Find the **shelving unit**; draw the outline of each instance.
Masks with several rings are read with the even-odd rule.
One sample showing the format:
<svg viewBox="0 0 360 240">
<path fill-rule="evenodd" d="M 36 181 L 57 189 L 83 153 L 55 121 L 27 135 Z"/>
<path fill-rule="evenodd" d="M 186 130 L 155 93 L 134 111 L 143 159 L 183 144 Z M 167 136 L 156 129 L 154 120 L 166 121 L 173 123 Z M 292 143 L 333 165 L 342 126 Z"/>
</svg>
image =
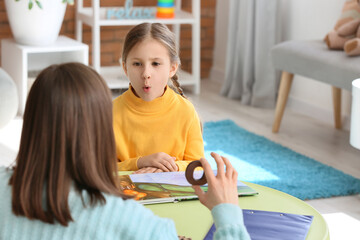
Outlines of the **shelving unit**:
<svg viewBox="0 0 360 240">
<path fill-rule="evenodd" d="M 192 0 L 192 13 L 188 12 L 181 9 L 181 0 L 175 0 L 175 18 L 169 19 L 161 19 L 157 18 L 151 19 L 107 19 L 106 16 L 107 9 L 112 9 L 109 7 L 100 7 L 100 0 L 92 0 L 92 7 L 83 7 L 83 0 L 78 0 L 76 10 L 76 39 L 81 42 L 82 40 L 82 24 L 88 24 L 92 29 L 92 65 L 104 78 L 107 82 L 109 87 L 112 89 L 128 88 L 128 82 L 120 65 L 118 66 L 102 67 L 100 63 L 100 31 L 102 26 L 130 26 L 139 24 L 143 22 L 157 22 L 169 25 L 169 24 L 173 25 L 173 30 L 176 36 L 177 43 L 180 44 L 180 28 L 181 24 L 190 24 L 192 27 L 192 74 L 181 70 L 179 72 L 179 81 L 182 86 L 193 86 L 193 91 L 196 95 L 200 93 L 200 0 Z"/>
<path fill-rule="evenodd" d="M 88 65 L 88 54 L 89 50 L 87 45 L 65 36 L 59 36 L 55 43 L 45 46 L 29 46 L 21 45 L 15 42 L 14 39 L 1 39 L 1 55 L 2 67 L 13 79 L 17 86 L 19 101 L 19 113 L 21 116 L 24 112 L 26 100 L 30 85 L 31 85 L 29 81 L 33 80 L 40 71 L 51 64 L 56 64 L 68 62 L 79 62 Z"/>
</svg>

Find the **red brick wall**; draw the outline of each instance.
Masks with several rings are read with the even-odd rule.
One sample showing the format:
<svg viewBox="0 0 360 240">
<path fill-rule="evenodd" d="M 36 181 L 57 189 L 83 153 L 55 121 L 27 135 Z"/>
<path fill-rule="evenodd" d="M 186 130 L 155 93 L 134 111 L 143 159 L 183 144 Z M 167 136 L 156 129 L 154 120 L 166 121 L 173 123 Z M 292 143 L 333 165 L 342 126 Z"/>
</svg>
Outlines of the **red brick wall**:
<svg viewBox="0 0 360 240">
<path fill-rule="evenodd" d="M 216 0 L 201 0 L 201 78 L 208 78 L 212 64 L 214 41 L 215 13 Z M 101 27 L 101 65 L 106 66 L 117 65 L 120 55 L 124 38 L 127 32 L 132 27 L 120 26 L 114 27 Z M 191 71 L 191 25 L 182 25 L 181 27 L 180 52 L 180 56 L 183 70 Z M 66 12 L 65 17 L 60 34 L 75 38 L 75 6 L 68 6 Z M 7 38 L 11 38 L 12 36 L 6 13 L 4 1 L 0 0 L 0 39 Z M 90 49 L 89 58 L 91 64 L 91 28 L 86 25 L 83 25 L 83 42 L 89 45 Z M 109 6 L 122 7 L 126 0 L 101 0 L 101 6 Z M 133 0 L 134 6 L 155 6 L 158 0 Z M 191 0 L 182 0 L 182 7 L 191 12 Z M 92 2 L 89 0 L 84 0 L 84 5 L 89 6 Z"/>
</svg>

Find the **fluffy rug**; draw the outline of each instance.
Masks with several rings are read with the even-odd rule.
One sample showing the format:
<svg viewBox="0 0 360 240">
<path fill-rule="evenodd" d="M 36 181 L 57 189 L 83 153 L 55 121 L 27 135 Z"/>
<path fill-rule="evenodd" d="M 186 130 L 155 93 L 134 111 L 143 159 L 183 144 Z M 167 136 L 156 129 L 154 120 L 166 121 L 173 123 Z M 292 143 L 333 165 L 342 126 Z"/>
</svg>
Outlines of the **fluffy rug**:
<svg viewBox="0 0 360 240">
<path fill-rule="evenodd" d="M 232 120 L 225 120 L 216 122 L 206 122 L 204 125 L 204 134 L 205 154 L 212 167 L 216 169 L 216 163 L 210 156 L 210 152 L 214 151 L 228 158 L 237 170 L 239 174 L 239 180 L 247 181 L 276 189 L 287 193 L 303 200 L 308 199 L 324 198 L 356 194 L 360 193 L 360 180 L 331 167 L 323 164 L 276 143 L 266 138 L 252 133 L 238 126 Z"/>
</svg>

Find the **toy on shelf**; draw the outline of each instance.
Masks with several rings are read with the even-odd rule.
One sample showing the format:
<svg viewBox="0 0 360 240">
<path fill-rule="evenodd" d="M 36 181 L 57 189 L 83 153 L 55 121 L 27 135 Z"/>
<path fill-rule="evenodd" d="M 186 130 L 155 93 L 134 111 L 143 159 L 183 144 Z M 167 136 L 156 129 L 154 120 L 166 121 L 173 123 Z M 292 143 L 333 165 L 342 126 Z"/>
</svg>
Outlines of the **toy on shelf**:
<svg viewBox="0 0 360 240">
<path fill-rule="evenodd" d="M 159 18 L 174 18 L 175 14 L 174 0 L 158 0 L 156 17 Z"/>
</svg>

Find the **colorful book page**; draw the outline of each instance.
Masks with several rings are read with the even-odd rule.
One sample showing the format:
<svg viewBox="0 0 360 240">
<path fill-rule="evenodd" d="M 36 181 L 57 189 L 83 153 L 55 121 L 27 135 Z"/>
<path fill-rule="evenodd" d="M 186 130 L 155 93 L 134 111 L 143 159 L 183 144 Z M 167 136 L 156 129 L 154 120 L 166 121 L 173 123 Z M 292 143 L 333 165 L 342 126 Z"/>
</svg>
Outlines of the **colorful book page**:
<svg viewBox="0 0 360 240">
<path fill-rule="evenodd" d="M 148 173 L 142 174 L 120 175 L 119 178 L 119 182 L 120 188 L 124 193 L 132 196 L 141 203 L 146 204 L 166 202 L 174 202 L 189 199 L 197 199 L 194 190 L 186 180 L 184 172 L 167 172 L 163 173 Z M 244 195 L 252 195 L 257 194 L 257 192 L 242 182 L 238 182 L 238 192 L 239 196 Z M 194 171 L 194 178 L 200 178 L 203 172 L 201 171 Z M 201 186 L 204 191 L 207 191 L 207 185 Z"/>
</svg>

